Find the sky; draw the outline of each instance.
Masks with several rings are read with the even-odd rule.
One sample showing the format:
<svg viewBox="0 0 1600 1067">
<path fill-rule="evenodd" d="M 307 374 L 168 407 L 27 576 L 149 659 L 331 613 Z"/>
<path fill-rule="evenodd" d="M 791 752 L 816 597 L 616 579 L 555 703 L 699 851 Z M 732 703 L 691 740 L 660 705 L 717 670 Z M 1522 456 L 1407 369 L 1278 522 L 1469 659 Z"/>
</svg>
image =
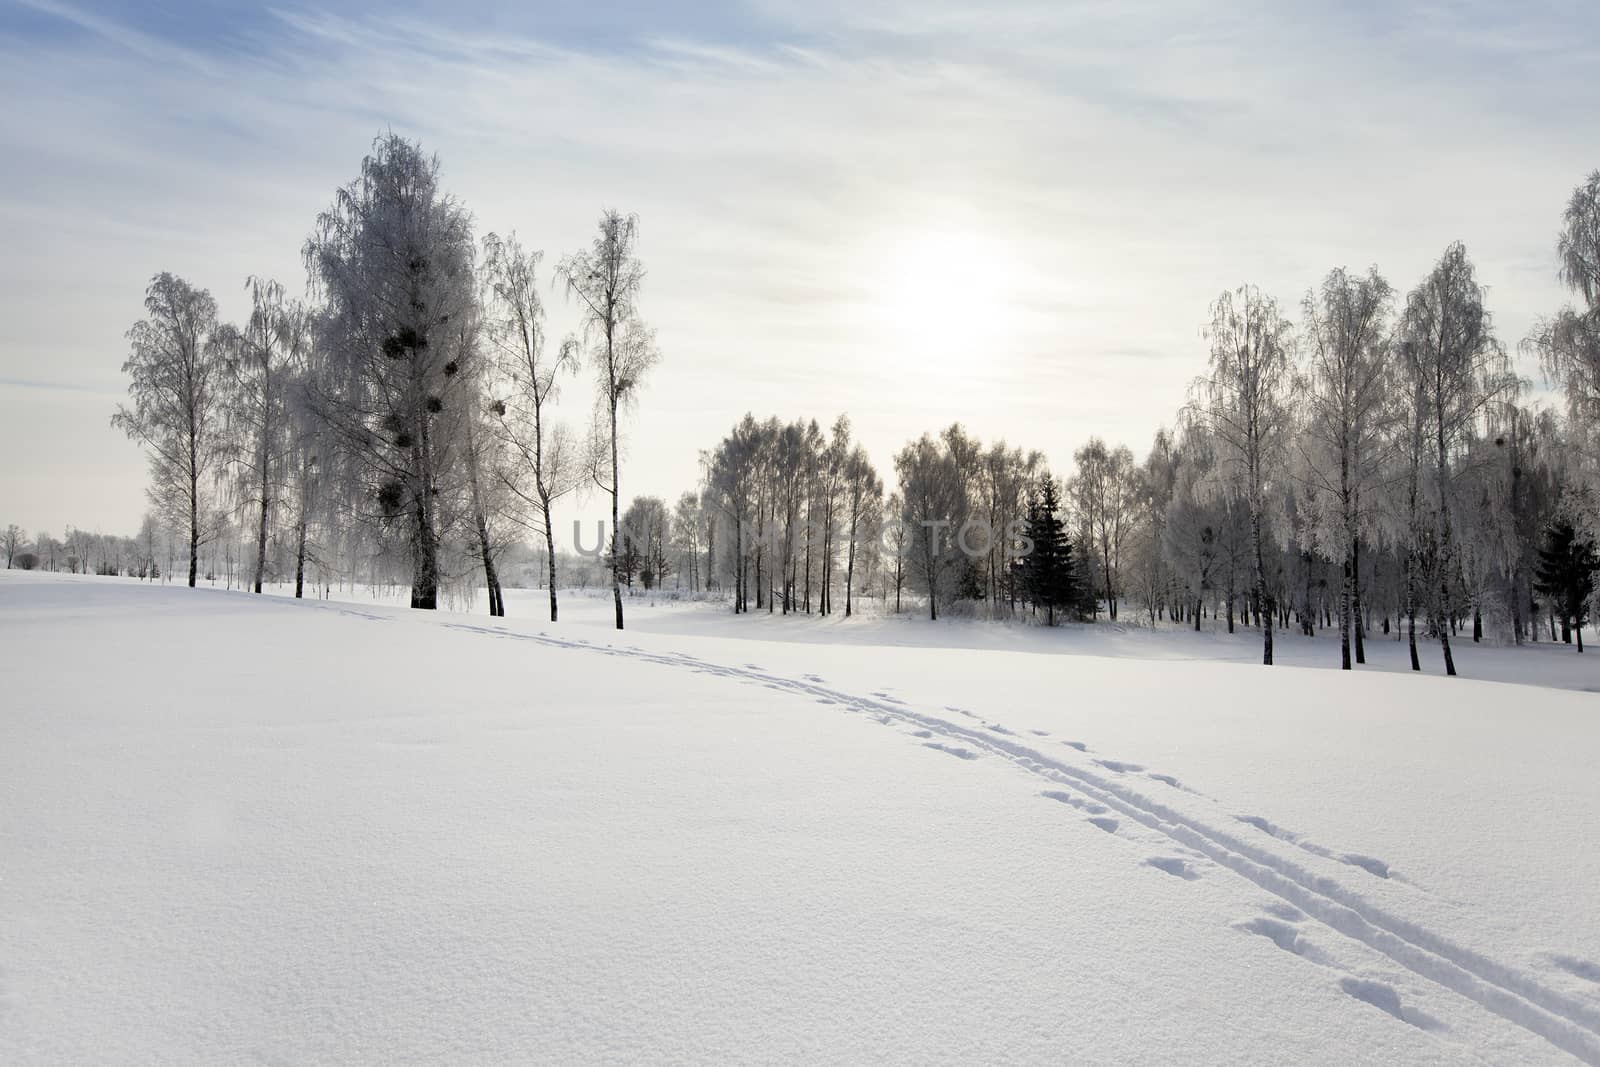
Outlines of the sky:
<svg viewBox="0 0 1600 1067">
<path fill-rule="evenodd" d="M 1290 318 L 1329 268 L 1378 266 L 1401 293 L 1418 283 L 1450 241 L 1464 240 L 1508 348 L 1567 299 L 1556 278 L 1555 239 L 1567 195 L 1600 161 L 1592 82 L 1600 63 L 1600 4 L 1574 3 L 986 2 L 967 0 L 514 3 L 464 0 L 259 6 L 240 2 L 0 0 L 0 520 L 60 535 L 67 525 L 133 534 L 145 509 L 143 455 L 108 422 L 125 389 L 126 338 L 152 273 L 170 270 L 214 292 L 226 320 L 245 316 L 250 274 L 304 287 L 300 245 L 378 134 L 393 129 L 439 155 L 444 186 L 471 209 L 479 233 L 515 231 L 551 263 L 589 242 L 602 208 L 638 213 L 647 275 L 641 305 L 663 355 L 628 426 L 622 493 L 674 497 L 697 483 L 700 457 L 746 412 L 829 423 L 844 411 L 884 475 L 905 441 L 960 420 L 977 437 L 1043 451 L 1059 473 L 1092 434 L 1144 453 L 1157 427 L 1171 424 L 1207 358 L 1202 329 L 1217 293 L 1248 281 L 1275 295 Z M 560 410 L 575 427 L 588 423 L 588 376 L 569 386 Z M 552 334 L 575 327 L 576 309 L 550 292 Z M 571 510 L 597 517 L 593 497 Z"/>
</svg>

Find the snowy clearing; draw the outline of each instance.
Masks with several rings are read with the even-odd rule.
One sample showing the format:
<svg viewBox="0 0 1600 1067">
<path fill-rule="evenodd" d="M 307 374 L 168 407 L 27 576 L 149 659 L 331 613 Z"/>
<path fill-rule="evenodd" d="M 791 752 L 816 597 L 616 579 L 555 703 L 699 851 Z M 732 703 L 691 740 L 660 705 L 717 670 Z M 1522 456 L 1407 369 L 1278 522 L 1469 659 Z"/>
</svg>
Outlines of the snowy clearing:
<svg viewBox="0 0 1600 1067">
<path fill-rule="evenodd" d="M 616 635 L 604 601 L 567 598 L 559 628 L 537 622 L 538 594 L 508 595 L 509 619 L 84 579 L 0 573 L 5 699 L 0 740 L 0 1062 L 831 1062 L 1600 1063 L 1600 777 L 1599 667 L 1560 650 L 1462 649 L 1463 679 L 1229 664 L 1227 638 L 1082 629 L 1060 634 L 901 620 L 735 620 L 706 605 L 639 607 Z M 1280 663 L 1303 661 L 1285 636 Z"/>
</svg>

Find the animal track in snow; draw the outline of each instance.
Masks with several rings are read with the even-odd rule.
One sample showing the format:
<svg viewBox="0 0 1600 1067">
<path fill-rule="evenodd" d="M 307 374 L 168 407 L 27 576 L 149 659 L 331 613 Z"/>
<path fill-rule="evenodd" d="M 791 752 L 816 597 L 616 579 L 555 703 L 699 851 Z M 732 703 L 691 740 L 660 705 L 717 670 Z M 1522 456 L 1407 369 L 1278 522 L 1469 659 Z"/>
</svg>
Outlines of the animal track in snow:
<svg viewBox="0 0 1600 1067">
<path fill-rule="evenodd" d="M 1270 940 L 1279 948 L 1318 964 L 1332 967 L 1332 961 L 1323 951 L 1310 941 L 1298 927 L 1286 920 L 1263 916 L 1235 924 L 1235 928 L 1243 932 L 1264 937 Z"/>
<path fill-rule="evenodd" d="M 1049 731 L 1037 729 L 1033 729 L 1029 732 L 1036 736 L 1045 737 L 1049 736 Z"/>
<path fill-rule="evenodd" d="M 1377 878 L 1405 883 L 1406 879 L 1400 876 L 1384 861 L 1375 857 L 1358 853 L 1341 853 L 1307 840 L 1297 833 L 1285 829 L 1260 816 L 1250 815 L 1238 815 L 1237 819 L 1277 839 L 1296 846 L 1314 855 L 1335 860 L 1361 869 Z"/>
<path fill-rule="evenodd" d="M 1145 864 L 1168 874 L 1190 881 L 1199 879 L 1200 875 L 1185 859 L 1178 857 L 1164 857 L 1158 856 L 1146 859 Z"/>
<path fill-rule="evenodd" d="M 920 738 L 928 738 L 933 736 L 931 731 L 924 729 L 913 731 L 912 736 Z"/>
<path fill-rule="evenodd" d="M 996 733 L 1008 736 L 1015 736 L 1014 732 L 1000 724 L 996 723 L 986 724 L 986 728 Z"/>
<path fill-rule="evenodd" d="M 1083 742 L 1077 741 L 1065 740 L 1060 743 L 1066 746 L 1074 749 L 1080 752 L 1087 752 L 1087 747 Z"/>
<path fill-rule="evenodd" d="M 925 742 L 924 747 L 934 749 L 951 755 L 964 760 L 974 760 L 978 758 L 977 754 L 968 749 L 956 746 L 951 746 L 935 742 Z"/>
<path fill-rule="evenodd" d="M 1553 955 L 1548 958 L 1557 967 L 1577 977 L 1593 983 L 1600 984 L 1600 965 L 1586 960 L 1564 955 Z"/>
<path fill-rule="evenodd" d="M 1339 986 L 1346 994 L 1380 1009 L 1396 1019 L 1425 1030 L 1442 1029 L 1442 1024 L 1426 1014 L 1403 1005 L 1397 991 L 1387 983 L 1350 976 L 1340 979 Z"/>
<path fill-rule="evenodd" d="M 1116 773 L 1140 772 L 1144 770 L 1143 766 L 1136 764 L 1113 760 L 1102 759 L 1094 762 Z"/>
<path fill-rule="evenodd" d="M 1109 810 L 1104 806 L 1066 792 L 1053 790 L 1041 792 L 1041 796 L 1063 803 L 1093 815 L 1103 814 Z"/>
<path fill-rule="evenodd" d="M 1361 868 L 1380 878 L 1387 879 L 1391 877 L 1390 870 L 1385 862 L 1376 858 L 1353 853 L 1347 853 L 1337 856 L 1341 861 Z"/>
<path fill-rule="evenodd" d="M 1092 817 L 1087 820 L 1090 824 L 1108 833 L 1116 833 L 1119 826 L 1118 820 L 1108 817 L 1101 816 L 1097 817 Z"/>
</svg>

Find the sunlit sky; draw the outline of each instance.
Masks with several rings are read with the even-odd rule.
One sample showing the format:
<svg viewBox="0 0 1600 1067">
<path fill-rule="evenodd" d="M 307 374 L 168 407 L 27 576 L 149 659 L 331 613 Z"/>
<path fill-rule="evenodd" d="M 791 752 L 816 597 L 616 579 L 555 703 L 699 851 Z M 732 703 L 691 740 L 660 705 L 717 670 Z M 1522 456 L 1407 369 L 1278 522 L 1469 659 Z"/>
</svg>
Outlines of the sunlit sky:
<svg viewBox="0 0 1600 1067">
<path fill-rule="evenodd" d="M 1600 160 L 1592 80 L 1600 64 L 1600 4 L 1336 4 L 849 2 L 691 4 L 622 0 L 576 4 L 436 2 L 259 7 L 238 2 L 0 3 L 0 523 L 133 533 L 145 508 L 142 453 L 107 423 L 125 387 L 119 370 L 149 275 L 167 269 L 213 290 L 227 319 L 245 314 L 247 274 L 304 285 L 299 248 L 336 186 L 353 178 L 374 135 L 392 128 L 440 155 L 445 186 L 472 209 L 480 232 L 513 230 L 553 260 L 588 241 L 602 207 L 641 215 L 645 316 L 657 329 L 663 360 L 631 424 L 622 490 L 672 497 L 698 480 L 698 456 L 746 411 L 829 421 L 845 410 L 884 473 L 904 440 L 959 419 L 976 435 L 1044 451 L 1059 472 L 1090 434 L 1129 444 L 1141 456 L 1204 365 L 1206 307 L 1220 290 L 1249 280 L 1275 294 L 1289 312 L 1330 267 L 1378 265 L 1402 292 L 1416 283 L 1450 240 L 1465 240 L 1508 346 L 1566 299 L 1555 278 L 1554 240 L 1567 194 Z M 576 426 L 587 422 L 588 379 L 568 390 L 562 413 Z M 552 292 L 552 331 L 569 330 L 576 312 Z"/>
</svg>

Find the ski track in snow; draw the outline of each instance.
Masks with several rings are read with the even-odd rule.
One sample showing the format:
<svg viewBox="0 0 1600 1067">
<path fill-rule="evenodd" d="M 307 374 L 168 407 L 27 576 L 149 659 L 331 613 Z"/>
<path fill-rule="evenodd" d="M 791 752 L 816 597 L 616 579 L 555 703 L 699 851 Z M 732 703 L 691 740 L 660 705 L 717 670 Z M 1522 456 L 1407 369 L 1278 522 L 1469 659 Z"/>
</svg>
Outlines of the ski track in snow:
<svg viewBox="0 0 1600 1067">
<path fill-rule="evenodd" d="M 1271 914 L 1234 925 L 1243 932 L 1260 935 L 1309 962 L 1343 972 L 1337 989 L 1425 1031 L 1443 1029 L 1442 1023 L 1403 1003 L 1394 986 L 1350 973 L 1300 924 L 1314 920 L 1316 932 L 1336 934 L 1369 948 L 1415 974 L 1540 1037 L 1592 1067 L 1600 1067 L 1600 1006 L 1545 985 L 1536 975 L 1484 955 L 1374 901 L 1331 875 L 1311 868 L 1292 849 L 1324 861 L 1353 866 L 1383 880 L 1400 881 L 1383 861 L 1355 853 L 1341 853 L 1313 844 L 1259 816 L 1217 814 L 1211 817 L 1176 808 L 1138 785 L 1151 780 L 1203 803 L 1205 799 L 1166 776 L 1142 775 L 1143 766 L 1099 759 L 1080 764 L 1038 751 L 1008 730 L 998 730 L 965 708 L 945 707 L 978 723 L 972 727 L 917 710 L 882 690 L 864 698 L 816 682 L 774 675 L 754 665 L 724 666 L 680 652 L 662 652 L 463 623 L 444 623 L 447 628 L 572 650 L 590 651 L 706 673 L 795 694 L 910 728 L 926 747 L 969 761 L 990 755 L 1075 793 L 1054 789 L 1040 795 L 1087 813 L 1087 823 L 1122 839 L 1125 820 L 1191 857 L 1208 859 L 1283 901 L 1265 908 Z M 1187 881 L 1200 877 L 1191 862 L 1180 857 L 1153 856 L 1146 864 Z M 1576 978 L 1600 982 L 1600 966 L 1566 956 L 1550 956 L 1553 964 Z M 1080 742 L 1061 743 L 1079 752 L 1088 751 Z M 1256 833 L 1235 830 L 1242 823 Z"/>
</svg>

